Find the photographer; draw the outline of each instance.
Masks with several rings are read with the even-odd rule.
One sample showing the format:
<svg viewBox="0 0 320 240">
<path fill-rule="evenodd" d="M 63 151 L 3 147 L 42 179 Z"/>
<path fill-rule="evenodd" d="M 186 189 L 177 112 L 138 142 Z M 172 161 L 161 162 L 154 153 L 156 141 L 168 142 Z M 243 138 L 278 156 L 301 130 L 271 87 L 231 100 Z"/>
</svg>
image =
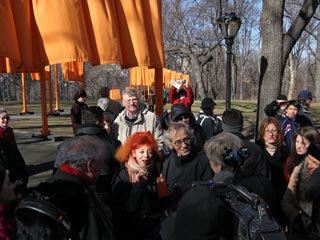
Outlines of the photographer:
<svg viewBox="0 0 320 240">
<path fill-rule="evenodd" d="M 270 181 L 267 177 L 260 175 L 256 175 L 254 170 L 250 166 L 250 162 L 247 161 L 249 155 L 242 140 L 234 134 L 228 133 L 221 133 L 209 139 L 205 144 L 204 149 L 209 160 L 210 165 L 215 174 L 213 178 L 214 182 L 232 183 L 246 187 L 249 191 L 254 193 L 261 197 L 270 207 L 271 214 L 276 220 L 279 219 L 280 213 L 280 206 L 277 204 L 273 187 Z"/>
<path fill-rule="evenodd" d="M 171 81 L 171 85 L 169 92 L 169 97 L 168 95 L 169 101 L 173 104 L 171 105 L 180 104 L 184 104 L 191 112 L 191 107 L 194 101 L 194 96 L 193 91 L 190 85 L 184 80 L 178 80 L 177 82 L 173 81 Z"/>
</svg>

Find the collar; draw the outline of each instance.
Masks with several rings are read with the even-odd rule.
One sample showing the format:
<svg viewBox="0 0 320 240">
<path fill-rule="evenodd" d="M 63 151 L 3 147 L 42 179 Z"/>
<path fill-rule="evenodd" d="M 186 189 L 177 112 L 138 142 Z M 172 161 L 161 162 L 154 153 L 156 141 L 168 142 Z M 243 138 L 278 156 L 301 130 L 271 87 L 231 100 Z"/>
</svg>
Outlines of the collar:
<svg viewBox="0 0 320 240">
<path fill-rule="evenodd" d="M 64 172 L 68 173 L 74 176 L 76 176 L 86 181 L 91 181 L 91 179 L 85 174 L 77 169 L 73 167 L 68 165 L 69 164 L 62 164 L 59 169 Z"/>
</svg>

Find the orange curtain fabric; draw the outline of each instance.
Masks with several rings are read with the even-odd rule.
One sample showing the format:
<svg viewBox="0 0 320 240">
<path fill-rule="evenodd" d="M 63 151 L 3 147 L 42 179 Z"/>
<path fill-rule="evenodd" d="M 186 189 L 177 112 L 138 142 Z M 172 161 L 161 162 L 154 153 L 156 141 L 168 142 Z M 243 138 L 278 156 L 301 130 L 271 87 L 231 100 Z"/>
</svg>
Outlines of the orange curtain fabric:
<svg viewBox="0 0 320 240">
<path fill-rule="evenodd" d="M 63 76 L 65 81 L 78 81 L 82 82 L 83 80 L 84 71 L 84 67 L 82 62 L 69 62 L 65 63 L 62 63 L 60 64 L 62 71 Z"/>
<path fill-rule="evenodd" d="M 42 80 L 47 80 L 51 79 L 51 71 L 50 66 L 45 66 L 44 71 L 43 73 L 37 72 L 30 73 L 32 81 L 33 80 L 41 80 L 41 76 L 43 76 L 46 78 Z"/>
<path fill-rule="evenodd" d="M 39 67 L 64 62 L 80 62 L 87 61 L 95 64 L 106 63 L 118 63 L 124 68 L 136 66 L 164 67 L 164 54 L 162 38 L 161 13 L 161 0 L 97 0 L 93 1 L 87 0 L 58 0 L 52 1 L 30 0 L 1 0 L 0 5 L 0 71 L 5 72 L 39 71 Z"/>
<path fill-rule="evenodd" d="M 130 69 L 130 86 L 155 86 L 155 69 L 150 69 L 142 67 L 135 67 Z M 163 87 L 168 88 L 170 87 L 170 81 L 172 80 L 176 80 L 183 79 L 190 83 L 190 75 L 188 74 L 184 74 L 164 68 L 163 70 L 162 68 L 162 83 Z"/>
<path fill-rule="evenodd" d="M 121 100 L 121 94 L 120 89 L 111 89 L 110 92 L 110 98 L 113 100 Z"/>
</svg>

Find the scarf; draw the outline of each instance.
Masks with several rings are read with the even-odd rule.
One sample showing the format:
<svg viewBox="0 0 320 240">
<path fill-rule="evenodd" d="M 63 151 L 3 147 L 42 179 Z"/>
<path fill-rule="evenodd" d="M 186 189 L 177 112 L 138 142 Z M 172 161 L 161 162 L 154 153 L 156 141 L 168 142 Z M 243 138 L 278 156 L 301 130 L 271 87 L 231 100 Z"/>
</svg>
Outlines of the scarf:
<svg viewBox="0 0 320 240">
<path fill-rule="evenodd" d="M 60 167 L 61 172 L 62 171 L 78 177 L 86 181 L 91 181 L 89 177 L 77 169 L 73 167 L 66 164 L 62 164 Z"/>
<path fill-rule="evenodd" d="M 128 161 L 125 164 L 126 167 L 128 171 L 129 177 L 131 183 L 136 183 L 138 179 L 137 176 L 139 173 L 143 172 L 143 174 L 147 177 L 149 174 L 150 170 L 151 170 L 153 165 L 151 164 L 148 166 L 142 166 L 137 163 L 135 159 L 131 156 L 130 156 Z"/>
<path fill-rule="evenodd" d="M 273 156 L 277 148 L 277 147 L 271 144 L 265 143 L 265 148 L 268 153 L 272 156 Z"/>
</svg>

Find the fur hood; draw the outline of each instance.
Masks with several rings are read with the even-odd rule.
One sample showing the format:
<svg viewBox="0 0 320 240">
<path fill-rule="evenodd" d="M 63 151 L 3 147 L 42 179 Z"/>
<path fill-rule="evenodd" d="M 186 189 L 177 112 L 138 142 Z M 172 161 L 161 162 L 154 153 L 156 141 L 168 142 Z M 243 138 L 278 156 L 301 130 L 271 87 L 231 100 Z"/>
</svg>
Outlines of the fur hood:
<svg viewBox="0 0 320 240">
<path fill-rule="evenodd" d="M 301 209 L 310 216 L 311 216 L 312 210 L 312 201 L 307 201 L 306 198 L 306 189 L 310 180 L 311 175 L 310 174 L 308 170 L 307 161 L 306 157 L 305 160 L 301 162 L 298 166 L 300 166 L 301 167 L 299 172 L 298 173 L 296 181 L 295 190 L 295 196 L 299 204 Z"/>
</svg>

